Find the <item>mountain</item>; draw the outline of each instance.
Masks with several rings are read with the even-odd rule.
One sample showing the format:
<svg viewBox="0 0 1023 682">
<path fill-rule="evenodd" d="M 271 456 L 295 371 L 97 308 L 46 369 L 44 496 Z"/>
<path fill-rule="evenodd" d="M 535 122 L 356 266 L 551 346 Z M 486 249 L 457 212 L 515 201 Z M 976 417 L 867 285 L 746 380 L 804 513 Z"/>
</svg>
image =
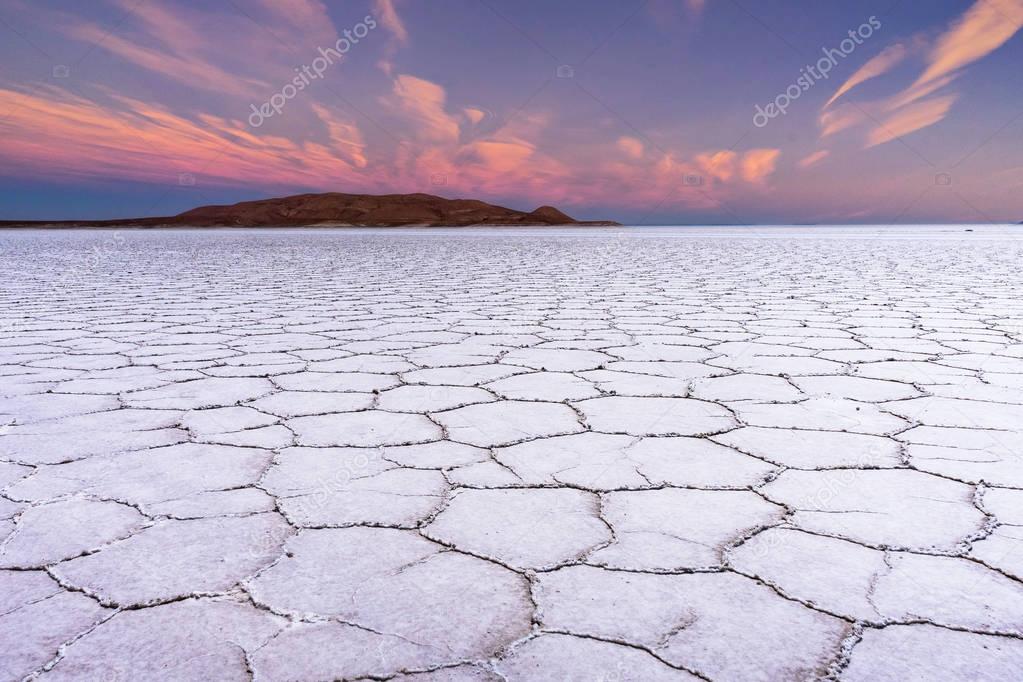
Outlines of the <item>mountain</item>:
<svg viewBox="0 0 1023 682">
<path fill-rule="evenodd" d="M 108 227 L 113 226 L 146 227 L 181 226 L 208 227 L 293 227 L 298 226 L 359 227 L 441 226 L 460 227 L 494 225 L 528 226 L 587 225 L 618 225 L 609 221 L 577 221 L 554 207 L 544 206 L 528 213 L 476 200 L 451 199 L 425 194 L 366 195 L 362 194 L 324 193 L 298 195 L 226 205 L 216 205 L 199 207 L 171 217 L 94 221 L 0 221 L 0 225 Z"/>
</svg>

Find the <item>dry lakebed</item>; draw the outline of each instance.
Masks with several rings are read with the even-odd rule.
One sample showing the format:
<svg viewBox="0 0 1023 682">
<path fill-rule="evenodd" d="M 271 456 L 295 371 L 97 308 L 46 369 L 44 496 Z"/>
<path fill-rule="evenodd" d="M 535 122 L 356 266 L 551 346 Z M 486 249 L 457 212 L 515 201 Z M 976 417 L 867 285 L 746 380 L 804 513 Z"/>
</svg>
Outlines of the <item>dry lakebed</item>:
<svg viewBox="0 0 1023 682">
<path fill-rule="evenodd" d="M 924 680 L 1017 681 L 1023 670 L 1023 228 L 888 228 L 328 230 L 28 230 L 0 234 L 0 680 L 374 680 L 491 682 L 525 680 Z"/>
</svg>

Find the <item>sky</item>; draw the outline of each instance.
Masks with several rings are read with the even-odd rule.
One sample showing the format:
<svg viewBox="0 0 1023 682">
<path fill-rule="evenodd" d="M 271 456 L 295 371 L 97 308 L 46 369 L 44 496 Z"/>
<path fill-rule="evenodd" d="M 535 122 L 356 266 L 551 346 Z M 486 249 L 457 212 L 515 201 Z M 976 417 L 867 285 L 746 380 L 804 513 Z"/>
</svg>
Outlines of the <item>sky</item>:
<svg viewBox="0 0 1023 682">
<path fill-rule="evenodd" d="M 628 224 L 974 223 L 1023 221 L 1023 0 L 829 0 L 90 0 L 0 0 L 0 219 L 92 219 L 172 215 L 193 207 L 307 192 L 390 193 L 423 192 L 454 198 L 476 198 L 524 210 L 551 204 L 580 219 L 612 219 Z"/>
</svg>

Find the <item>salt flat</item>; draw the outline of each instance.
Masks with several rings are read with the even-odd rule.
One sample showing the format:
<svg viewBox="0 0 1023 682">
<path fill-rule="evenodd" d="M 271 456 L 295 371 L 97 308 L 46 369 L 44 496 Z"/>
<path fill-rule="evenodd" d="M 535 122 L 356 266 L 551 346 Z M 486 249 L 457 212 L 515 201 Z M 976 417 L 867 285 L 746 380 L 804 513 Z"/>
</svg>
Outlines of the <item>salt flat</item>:
<svg viewBox="0 0 1023 682">
<path fill-rule="evenodd" d="M 1011 228 L 943 228 L 374 231 L 29 231 L 0 235 L 0 679 L 515 680 L 1020 680 L 1023 668 L 1023 238 Z"/>
</svg>

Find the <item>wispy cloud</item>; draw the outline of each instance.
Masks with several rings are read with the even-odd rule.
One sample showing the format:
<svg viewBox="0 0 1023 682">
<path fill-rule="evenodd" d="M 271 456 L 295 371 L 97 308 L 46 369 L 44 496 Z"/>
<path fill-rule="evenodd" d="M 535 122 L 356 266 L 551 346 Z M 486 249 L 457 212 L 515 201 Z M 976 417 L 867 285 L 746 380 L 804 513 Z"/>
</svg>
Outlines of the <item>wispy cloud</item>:
<svg viewBox="0 0 1023 682">
<path fill-rule="evenodd" d="M 201 32 L 189 22 L 160 2 L 139 2 L 132 0 L 115 0 L 122 11 L 133 17 L 153 39 L 165 45 L 175 45 L 186 50 L 195 50 L 204 48 L 207 42 Z"/>
<path fill-rule="evenodd" d="M 13 164 L 23 173 L 37 172 L 48 178 L 116 178 L 161 184 L 175 183 L 178 173 L 202 174 L 207 184 L 248 184 L 335 188 L 340 184 L 372 185 L 371 178 L 356 172 L 361 165 L 357 152 L 360 137 L 353 123 L 331 118 L 323 143 L 299 142 L 280 137 L 253 135 L 242 122 L 207 114 L 190 119 L 152 104 L 119 95 L 110 95 L 107 105 L 52 88 L 43 88 L 30 91 L 0 89 L 0 104 L 10 107 L 11 114 L 0 125 L 6 143 L 0 153 L 5 165 Z"/>
<path fill-rule="evenodd" d="M 266 82 L 240 76 L 236 73 L 229 72 L 203 59 L 189 55 L 182 55 L 150 44 L 138 43 L 116 35 L 111 35 L 105 30 L 91 23 L 84 23 L 70 29 L 71 37 L 97 46 L 112 53 L 133 64 L 185 85 L 201 88 L 210 91 L 245 96 L 255 96 L 270 86 Z"/>
<path fill-rule="evenodd" d="M 320 46 L 328 46 L 337 40 L 337 32 L 323 0 L 256 0 L 256 4 L 262 9 L 262 14 L 274 21 L 270 25 L 276 27 L 282 26 L 286 27 L 285 35 L 302 35 L 307 42 L 314 42 Z"/>
<path fill-rule="evenodd" d="M 1023 0 L 976 0 L 972 6 L 943 32 L 925 52 L 925 68 L 914 82 L 897 93 L 884 99 L 832 109 L 831 105 L 863 82 L 886 74 L 920 48 L 920 41 L 895 43 L 867 62 L 839 87 L 822 109 L 819 119 L 822 139 L 869 121 L 875 124 L 866 133 L 866 147 L 874 147 L 935 125 L 946 118 L 958 97 L 958 93 L 939 94 L 961 76 L 969 65 L 983 58 L 1003 45 L 1023 27 Z"/>
<path fill-rule="evenodd" d="M 930 97 L 943 89 L 962 74 L 965 67 L 983 58 L 1003 45 L 1023 27 L 1023 0 L 977 0 L 951 27 L 938 38 L 927 57 L 928 65 L 914 83 L 882 104 L 882 110 L 894 113 L 868 133 L 867 146 L 873 147 L 936 124 L 946 117 L 957 98 L 956 94 Z"/>
<path fill-rule="evenodd" d="M 828 107 L 837 99 L 857 86 L 869 80 L 885 74 L 901 62 L 906 57 L 907 49 L 905 45 L 898 43 L 884 49 L 881 53 L 868 61 L 840 86 L 823 107 Z"/>
<path fill-rule="evenodd" d="M 797 165 L 801 168 L 808 168 L 817 164 L 830 155 L 830 150 L 820 150 L 810 154 L 799 161 Z"/>
<path fill-rule="evenodd" d="M 224 12 L 210 7 L 181 7 L 159 0 L 112 0 L 124 14 L 123 24 L 115 31 L 75 15 L 54 10 L 49 13 L 48 22 L 69 37 L 117 56 L 125 62 L 159 75 L 184 86 L 219 94 L 253 98 L 270 87 L 269 82 L 292 76 L 293 60 L 292 44 L 331 45 L 336 39 L 336 30 L 322 0 L 256 0 L 241 10 Z"/>
<path fill-rule="evenodd" d="M 939 80 L 986 56 L 1006 43 L 1023 25 L 1023 0 L 978 0 L 975 4 L 938 39 L 929 56 L 929 65 L 915 83 L 914 87 Z"/>
<path fill-rule="evenodd" d="M 312 108 L 317 116 L 327 129 L 328 137 L 330 141 L 329 150 L 350 163 L 353 167 L 361 169 L 369 165 L 365 152 L 366 145 L 359 129 L 354 123 L 341 117 L 328 107 L 313 103 Z"/>
<path fill-rule="evenodd" d="M 644 3 L 646 11 L 653 21 L 653 25 L 663 32 L 670 33 L 679 38 L 694 32 L 697 28 L 708 4 L 706 0 L 648 0 Z"/>
<path fill-rule="evenodd" d="M 944 119 L 957 97 L 956 95 L 947 95 L 918 101 L 900 109 L 889 118 L 877 125 L 868 135 L 867 146 L 871 147 L 879 145 L 930 126 Z"/>
<path fill-rule="evenodd" d="M 822 139 L 857 125 L 867 119 L 866 113 L 862 107 L 849 105 L 822 112 L 819 118 Z"/>
<path fill-rule="evenodd" d="M 881 103 L 881 108 L 885 111 L 890 112 L 909 105 L 934 93 L 948 85 L 955 79 L 955 75 L 949 75 L 942 78 L 926 82 L 913 85 L 892 97 L 889 98 Z"/>
<path fill-rule="evenodd" d="M 408 32 L 401 18 L 398 14 L 393 0 L 374 0 L 374 12 L 381 23 L 391 34 L 397 42 L 404 45 L 408 42 Z"/>
<path fill-rule="evenodd" d="M 390 78 L 393 74 L 395 69 L 393 60 L 399 49 L 407 45 L 409 41 L 409 33 L 394 4 L 395 0 L 373 0 L 374 15 L 391 36 L 385 49 L 385 54 L 378 62 L 378 67 Z"/>
</svg>

